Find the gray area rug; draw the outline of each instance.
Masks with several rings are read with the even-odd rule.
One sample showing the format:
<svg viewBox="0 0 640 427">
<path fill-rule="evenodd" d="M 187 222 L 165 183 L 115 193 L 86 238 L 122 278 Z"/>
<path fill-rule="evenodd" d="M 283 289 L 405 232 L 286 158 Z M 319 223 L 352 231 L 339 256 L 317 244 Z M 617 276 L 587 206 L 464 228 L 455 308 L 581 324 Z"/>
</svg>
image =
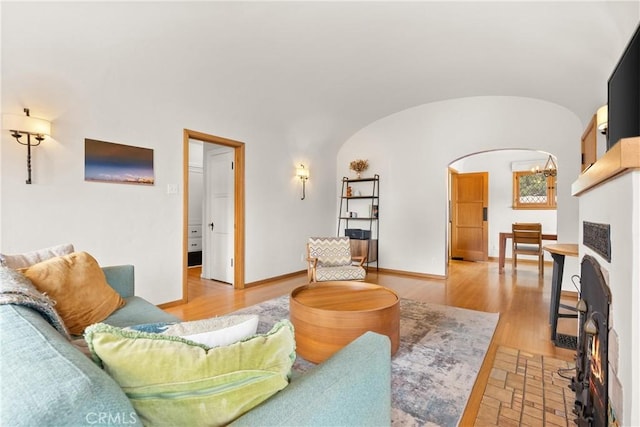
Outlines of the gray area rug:
<svg viewBox="0 0 640 427">
<path fill-rule="evenodd" d="M 392 426 L 456 426 L 464 410 L 497 324 L 499 314 L 480 312 L 401 298 L 400 347 L 392 360 Z M 289 318 L 289 296 L 285 295 L 238 311 L 233 314 L 256 314 L 260 316 L 259 333 L 267 332 L 278 319 Z M 303 372 L 313 367 L 311 363 L 298 356 L 293 369 Z"/>
</svg>

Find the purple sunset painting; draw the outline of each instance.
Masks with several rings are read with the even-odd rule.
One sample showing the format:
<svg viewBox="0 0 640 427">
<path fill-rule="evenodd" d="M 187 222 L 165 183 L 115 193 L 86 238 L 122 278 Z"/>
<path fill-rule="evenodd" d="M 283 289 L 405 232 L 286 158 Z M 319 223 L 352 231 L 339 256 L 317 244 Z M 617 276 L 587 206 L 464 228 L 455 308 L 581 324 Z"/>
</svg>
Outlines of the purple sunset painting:
<svg viewBox="0 0 640 427">
<path fill-rule="evenodd" d="M 122 183 L 154 185 L 154 175 L 153 150 L 149 149 L 89 139 L 85 139 L 85 181 Z"/>
</svg>

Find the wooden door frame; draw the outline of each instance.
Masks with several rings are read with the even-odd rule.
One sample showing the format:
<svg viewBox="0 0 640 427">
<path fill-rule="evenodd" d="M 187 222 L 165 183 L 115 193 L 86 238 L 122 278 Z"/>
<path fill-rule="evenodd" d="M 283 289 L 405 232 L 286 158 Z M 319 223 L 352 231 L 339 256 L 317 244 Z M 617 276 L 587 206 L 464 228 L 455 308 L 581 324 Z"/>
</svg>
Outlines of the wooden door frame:
<svg viewBox="0 0 640 427">
<path fill-rule="evenodd" d="M 234 152 L 234 257 L 234 289 L 245 289 L 245 143 L 188 129 L 184 129 L 183 134 L 183 252 L 183 301 L 188 301 L 188 260 L 187 256 L 188 246 L 188 214 L 189 192 L 189 140 L 196 140 L 233 148 Z"/>
<path fill-rule="evenodd" d="M 453 218 L 452 211 L 453 207 L 452 203 L 453 197 L 453 174 L 459 174 L 459 171 L 452 167 L 448 165 L 447 194 L 447 198 L 446 219 L 447 225 L 446 229 L 447 233 L 446 242 L 446 277 L 448 277 L 448 267 L 451 260 L 452 241 L 453 225 Z"/>
</svg>

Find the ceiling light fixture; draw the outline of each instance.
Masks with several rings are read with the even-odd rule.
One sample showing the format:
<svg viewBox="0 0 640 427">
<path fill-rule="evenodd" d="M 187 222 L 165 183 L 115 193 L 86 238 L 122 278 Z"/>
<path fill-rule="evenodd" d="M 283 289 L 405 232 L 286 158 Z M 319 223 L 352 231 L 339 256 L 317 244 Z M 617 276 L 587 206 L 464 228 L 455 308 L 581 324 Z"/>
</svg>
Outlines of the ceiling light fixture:
<svg viewBox="0 0 640 427">
<path fill-rule="evenodd" d="M 534 167 L 531 171 L 532 173 L 544 175 L 546 177 L 550 176 L 555 177 L 557 174 L 557 166 L 553 158 L 550 154 L 543 169 L 538 166 Z"/>
<path fill-rule="evenodd" d="M 305 168 L 304 164 L 300 164 L 300 166 L 296 168 L 296 177 L 298 177 L 302 182 L 302 195 L 301 200 L 304 200 L 306 196 L 305 191 L 305 186 L 306 182 L 309 178 L 309 170 Z"/>
<path fill-rule="evenodd" d="M 27 165 L 28 177 L 25 184 L 32 184 L 31 175 L 31 147 L 40 145 L 47 135 L 50 135 L 51 125 L 49 121 L 43 119 L 31 117 L 30 112 L 28 108 L 24 108 L 24 116 L 20 115 L 8 114 L 3 115 L 3 129 L 9 130 L 18 143 L 27 146 Z M 19 140 L 26 135 L 26 143 Z M 32 143 L 31 139 L 32 135 L 37 142 Z"/>
</svg>

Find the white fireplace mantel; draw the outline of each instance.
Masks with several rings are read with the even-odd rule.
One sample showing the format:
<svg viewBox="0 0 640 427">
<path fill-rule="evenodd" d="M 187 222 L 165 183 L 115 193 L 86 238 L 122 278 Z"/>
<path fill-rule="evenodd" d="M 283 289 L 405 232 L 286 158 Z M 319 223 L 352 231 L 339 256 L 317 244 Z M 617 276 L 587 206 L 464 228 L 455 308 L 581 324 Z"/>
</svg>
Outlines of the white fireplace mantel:
<svg viewBox="0 0 640 427">
<path fill-rule="evenodd" d="M 640 284 L 640 136 L 621 140 L 572 184 L 572 195 L 579 197 L 579 259 L 588 254 L 595 257 L 600 264 L 611 291 L 612 299 L 610 325 L 614 333 L 610 334 L 609 361 L 617 379 L 615 383 L 609 378 L 609 397 L 622 425 L 640 425 L 640 379 Z M 583 244 L 583 221 L 610 225 L 611 263 Z"/>
</svg>

